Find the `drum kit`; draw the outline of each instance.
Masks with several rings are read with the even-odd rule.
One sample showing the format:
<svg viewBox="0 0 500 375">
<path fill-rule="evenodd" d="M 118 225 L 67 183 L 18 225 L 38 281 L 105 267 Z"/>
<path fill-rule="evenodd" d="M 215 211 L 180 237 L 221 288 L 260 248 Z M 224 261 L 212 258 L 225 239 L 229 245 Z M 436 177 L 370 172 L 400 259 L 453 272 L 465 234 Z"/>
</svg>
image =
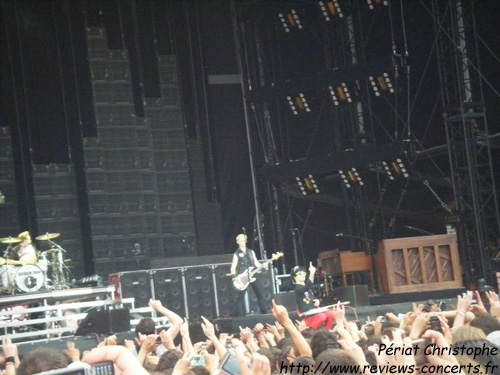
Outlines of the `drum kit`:
<svg viewBox="0 0 500 375">
<path fill-rule="evenodd" d="M 58 237 L 61 233 L 48 233 L 35 238 L 39 241 L 47 241 L 51 249 L 44 251 L 36 251 L 36 255 L 28 254 L 22 256 L 17 260 L 9 259 L 10 254 L 13 249 L 12 245 L 22 241 L 16 237 L 10 237 L 0 238 L 0 243 L 8 244 L 4 253 L 4 257 L 0 257 L 0 280 L 1 286 L 0 290 L 2 294 L 13 294 L 17 292 L 35 292 L 40 290 L 63 289 L 69 288 L 67 277 L 69 270 L 66 264 L 72 260 L 63 258 L 66 250 L 51 240 Z"/>
</svg>

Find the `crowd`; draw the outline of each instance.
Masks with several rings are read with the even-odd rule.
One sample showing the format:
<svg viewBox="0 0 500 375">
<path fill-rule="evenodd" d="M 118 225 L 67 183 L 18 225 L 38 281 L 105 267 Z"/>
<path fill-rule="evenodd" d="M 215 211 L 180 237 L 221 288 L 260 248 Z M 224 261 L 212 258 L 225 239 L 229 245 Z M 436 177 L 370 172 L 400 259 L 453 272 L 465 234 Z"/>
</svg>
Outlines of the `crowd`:
<svg viewBox="0 0 500 375">
<path fill-rule="evenodd" d="M 171 321 L 169 329 L 157 333 L 153 319 L 143 318 L 136 327 L 136 339 L 117 343 L 116 335 L 108 337 L 94 349 L 83 353 L 70 342 L 63 353 L 48 347 L 41 347 L 19 358 L 16 345 L 8 338 L 3 340 L 3 352 L 0 361 L 4 365 L 3 374 L 31 375 L 45 371 L 69 367 L 68 371 L 90 364 L 112 361 L 117 375 L 137 375 L 156 374 L 174 375 L 231 374 L 254 375 L 283 374 L 467 374 L 500 374 L 500 298 L 494 291 L 483 294 L 484 304 L 479 293 L 469 291 L 457 297 L 456 305 L 444 310 L 442 305 L 427 306 L 414 304 L 413 310 L 398 316 L 388 313 L 362 325 L 346 320 L 344 308 L 340 305 L 333 307 L 334 322 L 332 329 L 308 327 L 305 321 L 292 321 L 286 308 L 273 302 L 272 313 L 276 320 L 274 324 L 258 324 L 253 327 L 240 327 L 239 338 L 224 332 L 217 332 L 213 323 L 202 317 L 201 328 L 207 340 L 192 343 L 188 322 L 157 301 L 150 301 L 150 306 Z"/>
</svg>

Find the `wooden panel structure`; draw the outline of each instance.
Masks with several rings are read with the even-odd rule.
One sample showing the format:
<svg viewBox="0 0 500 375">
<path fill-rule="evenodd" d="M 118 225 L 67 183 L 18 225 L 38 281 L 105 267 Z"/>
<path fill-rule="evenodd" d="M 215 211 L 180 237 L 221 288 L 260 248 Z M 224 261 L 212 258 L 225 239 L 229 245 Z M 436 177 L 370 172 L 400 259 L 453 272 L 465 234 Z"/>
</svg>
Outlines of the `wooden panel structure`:
<svg viewBox="0 0 500 375">
<path fill-rule="evenodd" d="M 362 252 L 340 251 L 336 248 L 335 250 L 327 251 L 319 253 L 318 256 L 322 263 L 323 270 L 326 276 L 331 276 L 342 275 L 343 283 L 344 287 L 348 285 L 347 280 L 347 275 L 356 272 L 369 272 L 372 288 L 374 285 L 371 257 Z"/>
<path fill-rule="evenodd" d="M 386 294 L 459 288 L 463 286 L 455 234 L 447 234 L 443 235 L 437 235 L 383 240 L 379 242 L 379 248 L 376 258 L 376 264 L 379 275 L 379 286 L 381 291 Z"/>
</svg>

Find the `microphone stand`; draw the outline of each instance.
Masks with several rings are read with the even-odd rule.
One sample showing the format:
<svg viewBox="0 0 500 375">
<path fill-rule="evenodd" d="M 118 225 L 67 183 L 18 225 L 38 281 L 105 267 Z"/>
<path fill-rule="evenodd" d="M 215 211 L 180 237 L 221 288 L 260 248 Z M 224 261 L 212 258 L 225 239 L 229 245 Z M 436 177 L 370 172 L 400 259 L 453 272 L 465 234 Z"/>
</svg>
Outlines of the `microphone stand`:
<svg viewBox="0 0 500 375">
<path fill-rule="evenodd" d="M 298 258 L 298 254 L 296 236 L 296 228 L 291 228 L 292 234 L 293 246 L 294 254 L 295 266 L 297 266 L 299 265 Z"/>
</svg>

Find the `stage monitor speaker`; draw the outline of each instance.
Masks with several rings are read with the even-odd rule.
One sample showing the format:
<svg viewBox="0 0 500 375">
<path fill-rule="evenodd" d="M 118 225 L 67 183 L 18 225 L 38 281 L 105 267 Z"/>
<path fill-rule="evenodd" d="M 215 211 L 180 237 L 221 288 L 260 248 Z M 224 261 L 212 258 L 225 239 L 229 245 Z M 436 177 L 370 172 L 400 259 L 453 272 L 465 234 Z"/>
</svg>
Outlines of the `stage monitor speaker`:
<svg viewBox="0 0 500 375">
<path fill-rule="evenodd" d="M 75 336 L 82 336 L 90 334 L 111 334 L 119 332 L 125 332 L 130 331 L 130 313 L 129 309 L 116 309 L 112 310 L 90 311 L 87 315 L 81 322 L 75 333 Z"/>
<path fill-rule="evenodd" d="M 327 305 L 335 303 L 337 300 L 344 301 L 350 301 L 349 305 L 354 307 L 359 306 L 369 306 L 370 304 L 368 294 L 368 285 L 354 285 L 352 286 L 341 287 L 333 289 L 329 296 L 328 301 L 324 302 L 323 305 Z"/>
<path fill-rule="evenodd" d="M 151 286 L 151 275 L 149 271 L 135 271 L 133 272 L 125 272 L 120 274 L 119 281 L 121 289 L 121 298 L 129 298 L 133 297 L 135 300 L 135 308 L 143 307 L 147 307 L 150 299 L 153 298 Z"/>
<path fill-rule="evenodd" d="M 234 315 L 235 311 L 235 303 L 237 300 L 238 295 L 238 291 L 234 288 L 230 271 L 230 264 L 222 264 L 214 266 L 214 273 L 216 285 L 217 298 L 218 306 L 218 318 L 226 318 Z"/>
<path fill-rule="evenodd" d="M 287 311 L 295 311 L 297 310 L 297 306 L 295 293 L 294 291 L 290 291 L 288 292 L 283 292 L 275 294 L 274 297 L 276 304 L 285 306 L 287 309 Z"/>
<path fill-rule="evenodd" d="M 216 312 L 213 269 L 211 266 L 203 266 L 199 267 L 188 267 L 184 269 L 185 285 L 186 289 L 187 313 L 188 319 L 192 322 L 197 322 L 201 321 L 201 315 L 210 320 L 216 319 Z"/>
<path fill-rule="evenodd" d="M 257 284 L 259 286 L 265 302 L 266 303 L 268 312 L 270 312 L 272 308 L 272 301 L 274 294 L 274 288 L 273 273 L 271 265 L 267 270 L 263 270 L 253 276 L 256 278 L 253 284 Z M 250 284 L 247 289 L 249 290 L 249 303 L 251 312 L 258 312 L 260 311 L 258 302 L 253 290 L 253 288 Z"/>
<path fill-rule="evenodd" d="M 170 268 L 172 269 L 153 270 L 153 281 L 155 296 L 156 299 L 161 301 L 164 306 L 176 313 L 180 316 L 183 317 L 187 316 L 185 305 L 185 296 L 182 271 L 180 268 Z"/>
</svg>

